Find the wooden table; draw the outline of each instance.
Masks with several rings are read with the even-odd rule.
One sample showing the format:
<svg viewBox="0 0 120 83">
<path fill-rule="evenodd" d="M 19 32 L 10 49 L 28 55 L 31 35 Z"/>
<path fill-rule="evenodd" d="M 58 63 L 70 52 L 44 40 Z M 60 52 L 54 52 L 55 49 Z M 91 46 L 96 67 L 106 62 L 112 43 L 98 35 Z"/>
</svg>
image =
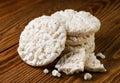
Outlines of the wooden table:
<svg viewBox="0 0 120 83">
<path fill-rule="evenodd" d="M 34 82 L 43 83 L 56 83 L 60 82 L 60 83 L 64 82 L 69 83 L 88 83 L 86 82 L 93 83 L 103 83 L 101 82 L 108 83 L 120 83 L 120 1 L 118 0 L 0 0 L 0 83 L 15 83 L 13 82 L 22 83 L 26 82 L 36 83 Z M 17 52 L 19 38 L 20 34 L 29 21 L 33 19 L 42 15 L 49 15 L 58 10 L 67 9 L 67 8 L 71 8 L 80 11 L 78 10 L 82 10 L 89 11 L 90 12 L 101 20 L 101 24 L 102 24 L 101 28 L 97 34 L 96 35 L 96 48 L 95 52 L 101 52 L 106 55 L 106 59 L 100 61 L 105 64 L 105 66 L 108 71 L 105 73 L 90 73 L 94 76 L 93 77 L 90 81 L 84 81 L 83 78 L 84 73 L 81 73 L 70 76 L 67 76 L 63 73 L 61 78 L 57 78 L 53 77 L 50 73 L 46 75 L 43 72 L 43 68 L 37 68 L 31 67 L 25 64 L 20 58 Z M 49 69 L 51 70 L 55 67 L 50 65 Z"/>
</svg>

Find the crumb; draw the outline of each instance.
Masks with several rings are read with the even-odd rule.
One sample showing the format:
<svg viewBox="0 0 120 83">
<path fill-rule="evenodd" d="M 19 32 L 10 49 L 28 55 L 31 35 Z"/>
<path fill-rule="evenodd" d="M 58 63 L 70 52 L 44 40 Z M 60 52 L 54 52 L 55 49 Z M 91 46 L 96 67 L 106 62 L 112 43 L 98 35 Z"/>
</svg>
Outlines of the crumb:
<svg viewBox="0 0 120 83">
<path fill-rule="evenodd" d="M 105 59 L 105 55 L 101 54 L 103 53 L 99 53 L 95 55 L 98 57 L 101 57 L 99 58 Z"/>
<path fill-rule="evenodd" d="M 56 70 L 55 69 L 52 71 L 52 75 L 56 77 L 61 77 L 61 73 L 60 73 Z"/>
<path fill-rule="evenodd" d="M 92 79 L 92 75 L 89 73 L 85 73 L 84 76 L 84 80 L 88 80 Z"/>
<path fill-rule="evenodd" d="M 43 71 L 45 74 L 49 73 L 49 70 L 45 68 Z"/>
</svg>

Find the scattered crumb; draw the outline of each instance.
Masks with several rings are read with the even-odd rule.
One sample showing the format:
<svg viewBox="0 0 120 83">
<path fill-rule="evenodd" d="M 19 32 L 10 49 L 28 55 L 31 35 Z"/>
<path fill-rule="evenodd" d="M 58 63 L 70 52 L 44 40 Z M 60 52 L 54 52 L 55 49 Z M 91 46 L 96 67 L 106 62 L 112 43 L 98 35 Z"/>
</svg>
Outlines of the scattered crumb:
<svg viewBox="0 0 120 83">
<path fill-rule="evenodd" d="M 105 59 L 105 55 L 101 54 L 103 53 L 99 53 L 95 55 L 98 57 L 101 57 L 99 58 Z"/>
<path fill-rule="evenodd" d="M 105 68 L 103 72 L 107 72 L 107 68 L 106 70 Z"/>
<path fill-rule="evenodd" d="M 43 71 L 45 74 L 49 73 L 49 70 L 45 68 Z"/>
<path fill-rule="evenodd" d="M 88 80 L 92 79 L 92 75 L 89 73 L 85 73 L 84 76 L 84 80 Z"/>
<path fill-rule="evenodd" d="M 55 69 L 52 71 L 52 75 L 56 77 L 61 77 L 61 73 L 60 73 L 56 70 Z"/>
</svg>

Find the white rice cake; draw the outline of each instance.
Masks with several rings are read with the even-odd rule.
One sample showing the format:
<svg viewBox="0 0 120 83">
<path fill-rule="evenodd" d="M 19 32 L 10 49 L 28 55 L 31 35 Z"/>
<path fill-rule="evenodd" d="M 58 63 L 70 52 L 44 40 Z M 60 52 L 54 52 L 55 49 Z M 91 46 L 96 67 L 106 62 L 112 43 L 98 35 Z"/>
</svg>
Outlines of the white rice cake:
<svg viewBox="0 0 120 83">
<path fill-rule="evenodd" d="M 66 31 L 64 26 L 60 24 L 61 23 L 57 21 L 59 20 L 56 20 L 48 16 L 43 16 L 38 18 L 37 18 L 33 20 L 27 25 L 23 31 L 20 36 L 18 51 L 19 54 L 22 60 L 26 62 L 28 65 L 35 66 L 43 66 L 48 64 L 52 62 L 59 56 L 60 56 L 61 52 L 63 51 L 65 47 L 66 37 Z"/>
<path fill-rule="evenodd" d="M 94 53 L 90 53 L 92 54 L 87 54 L 86 57 L 85 66 L 85 70 L 89 71 L 98 72 L 106 72 L 106 68 L 105 70 L 103 63 L 102 65 L 101 63 L 96 57 Z"/>
<path fill-rule="evenodd" d="M 56 12 L 50 16 L 52 16 L 52 17 L 58 20 L 61 20 L 62 24 L 65 24 L 67 32 L 67 35 L 74 36 L 84 34 L 94 33 L 98 31 L 100 29 L 100 25 L 101 25 L 99 20 L 94 16 L 88 12 L 82 11 L 80 11 L 78 12 L 71 9 L 67 9 L 63 11 L 60 11 Z"/>
<path fill-rule="evenodd" d="M 73 52 L 67 54 L 62 57 L 55 66 L 56 69 L 57 67 L 58 71 L 61 71 L 65 73 L 66 74 L 72 74 L 76 72 L 77 73 L 81 71 L 84 71 L 84 66 L 85 62 L 84 64 L 85 60 L 85 50 L 86 49 L 83 48 L 79 49 Z"/>
</svg>

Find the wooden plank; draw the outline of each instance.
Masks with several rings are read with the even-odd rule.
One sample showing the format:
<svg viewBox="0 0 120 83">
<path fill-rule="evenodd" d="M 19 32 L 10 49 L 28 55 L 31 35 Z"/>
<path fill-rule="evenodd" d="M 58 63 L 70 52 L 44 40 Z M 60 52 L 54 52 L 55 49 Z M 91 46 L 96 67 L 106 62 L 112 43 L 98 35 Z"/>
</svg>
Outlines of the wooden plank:
<svg viewBox="0 0 120 83">
<path fill-rule="evenodd" d="M 61 82 L 70 83 L 89 83 L 87 82 L 94 83 L 119 83 L 120 81 L 120 30 L 120 1 L 118 0 L 67 0 L 34 0 L 36 1 L 30 0 L 0 0 L 0 83 L 5 83 L 18 82 L 22 83 L 26 82 L 35 83 L 35 82 L 42 83 L 47 83 L 45 82 L 54 83 Z M 84 81 L 83 78 L 84 73 L 81 73 L 70 76 L 68 76 L 62 73 L 62 77 L 61 78 L 57 78 L 53 77 L 50 73 L 46 75 L 43 72 L 44 67 L 41 67 L 35 68 L 27 65 L 22 61 L 18 55 L 17 51 L 19 38 L 20 34 L 29 21 L 35 18 L 36 17 L 43 15 L 49 15 L 58 10 L 70 9 L 74 9 L 78 11 L 83 10 L 88 11 L 90 12 L 101 20 L 101 25 L 102 23 L 101 29 L 97 32 L 96 37 L 96 48 L 95 52 L 101 52 L 106 55 L 106 59 L 100 61 L 105 64 L 105 66 L 108 71 L 105 73 L 91 73 L 93 74 L 93 78 L 89 81 Z M 54 65 L 51 65 L 46 67 L 52 71 L 53 68 L 54 70 Z"/>
</svg>

